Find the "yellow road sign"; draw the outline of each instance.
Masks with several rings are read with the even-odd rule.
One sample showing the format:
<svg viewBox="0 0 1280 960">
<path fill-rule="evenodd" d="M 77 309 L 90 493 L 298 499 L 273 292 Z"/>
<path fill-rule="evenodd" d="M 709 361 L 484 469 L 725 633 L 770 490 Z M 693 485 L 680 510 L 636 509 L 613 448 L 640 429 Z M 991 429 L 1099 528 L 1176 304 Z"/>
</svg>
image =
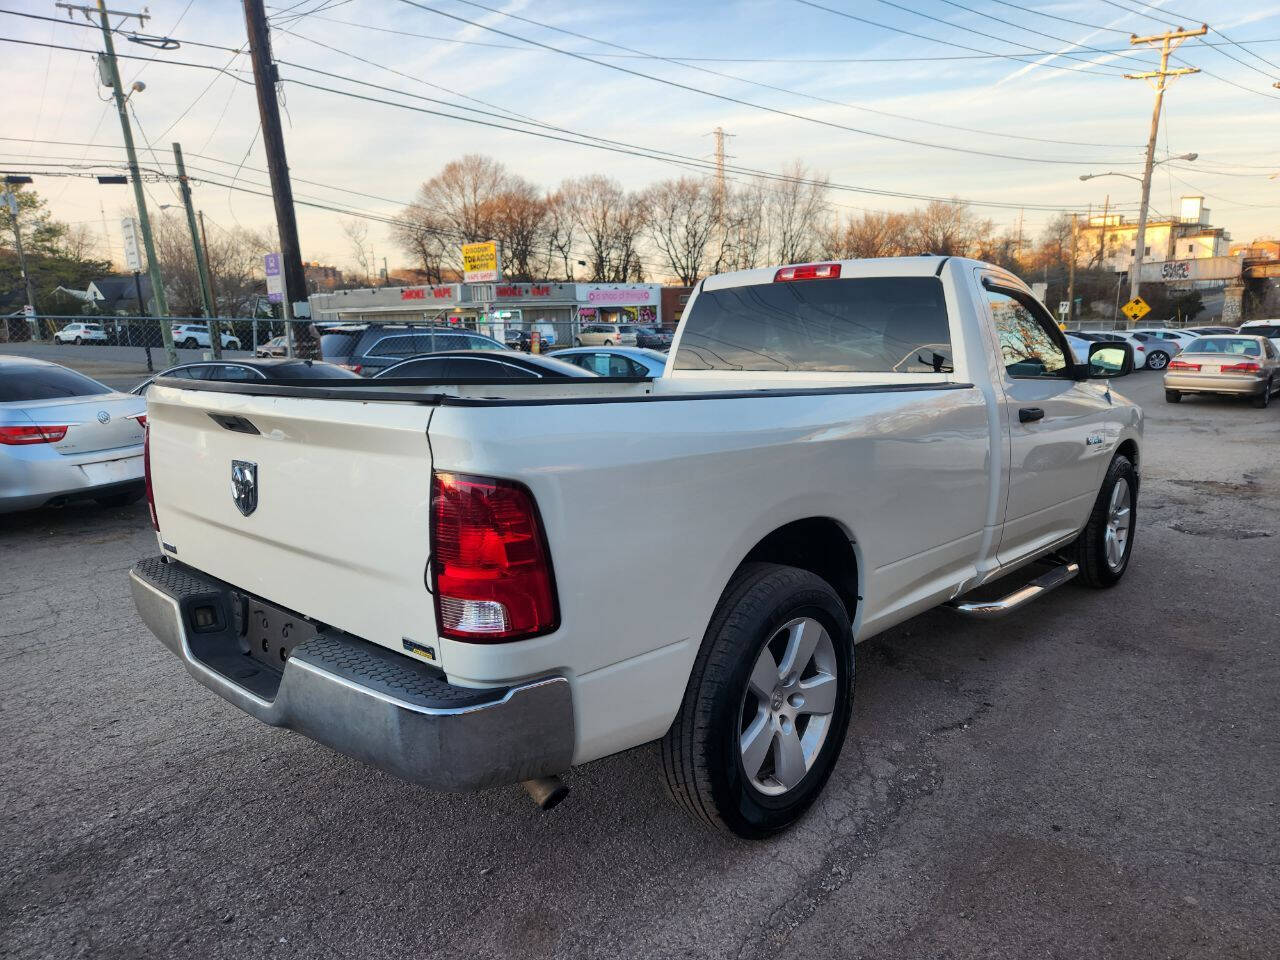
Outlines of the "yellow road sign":
<svg viewBox="0 0 1280 960">
<path fill-rule="evenodd" d="M 1137 322 L 1148 313 L 1150 312 L 1151 308 L 1141 297 L 1135 297 L 1121 308 L 1122 312 L 1133 322 Z"/>
</svg>

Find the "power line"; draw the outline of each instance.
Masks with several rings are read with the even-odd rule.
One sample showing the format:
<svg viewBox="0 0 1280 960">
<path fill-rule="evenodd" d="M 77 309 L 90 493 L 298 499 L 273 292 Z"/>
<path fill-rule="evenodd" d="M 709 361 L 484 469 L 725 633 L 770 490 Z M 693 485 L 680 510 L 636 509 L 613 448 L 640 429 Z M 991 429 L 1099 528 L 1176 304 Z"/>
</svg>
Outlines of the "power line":
<svg viewBox="0 0 1280 960">
<path fill-rule="evenodd" d="M 649 74 L 616 64 L 606 63 L 585 55 L 511 33 L 411 0 L 400 0 L 405 4 L 512 39 L 516 39 L 578 60 L 689 92 L 760 111 L 824 127 L 895 142 L 958 153 L 1024 162 L 1069 165 L 1078 165 L 1079 158 L 1067 159 L 1030 157 L 945 145 L 858 128 L 815 117 L 811 117 Z M 537 22 L 465 0 L 459 1 L 526 22 Z M 547 26 L 548 29 L 564 32 L 559 28 Z"/>
</svg>

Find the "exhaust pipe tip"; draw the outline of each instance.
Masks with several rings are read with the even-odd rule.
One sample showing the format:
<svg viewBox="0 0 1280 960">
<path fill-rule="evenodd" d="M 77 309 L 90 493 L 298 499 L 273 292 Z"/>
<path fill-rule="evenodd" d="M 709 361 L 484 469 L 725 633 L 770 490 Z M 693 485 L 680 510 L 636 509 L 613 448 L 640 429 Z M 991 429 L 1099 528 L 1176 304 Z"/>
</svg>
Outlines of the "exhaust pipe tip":
<svg viewBox="0 0 1280 960">
<path fill-rule="evenodd" d="M 522 781 L 521 784 L 538 807 L 545 811 L 550 810 L 556 806 L 568 796 L 569 790 L 559 776 L 552 776 L 540 777 Z"/>
</svg>

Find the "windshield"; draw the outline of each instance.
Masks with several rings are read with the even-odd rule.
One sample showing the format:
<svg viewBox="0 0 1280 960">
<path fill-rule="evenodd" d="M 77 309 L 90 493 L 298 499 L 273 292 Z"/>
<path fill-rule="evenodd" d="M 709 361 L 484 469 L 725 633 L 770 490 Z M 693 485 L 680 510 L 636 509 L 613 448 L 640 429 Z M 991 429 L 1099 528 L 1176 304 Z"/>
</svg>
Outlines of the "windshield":
<svg viewBox="0 0 1280 960">
<path fill-rule="evenodd" d="M 1280 323 L 1269 323 L 1267 324 L 1260 324 L 1243 327 L 1239 332 L 1251 336 L 1264 336 L 1270 338 L 1280 337 Z"/>
<path fill-rule="evenodd" d="M 28 401 L 111 394 L 111 388 L 74 371 L 54 365 L 6 365 L 0 368 L 0 402 Z"/>
<path fill-rule="evenodd" d="M 675 362 L 676 370 L 726 370 L 933 373 L 953 370 L 948 318 L 941 280 L 933 276 L 857 278 L 756 284 L 703 292 L 695 298 L 685 324 Z"/>
<path fill-rule="evenodd" d="M 1239 337 L 1211 337 L 1194 340 L 1186 348 L 1186 353 L 1219 353 L 1241 355 L 1255 357 L 1261 356 L 1261 347 L 1258 341 L 1249 338 Z"/>
</svg>

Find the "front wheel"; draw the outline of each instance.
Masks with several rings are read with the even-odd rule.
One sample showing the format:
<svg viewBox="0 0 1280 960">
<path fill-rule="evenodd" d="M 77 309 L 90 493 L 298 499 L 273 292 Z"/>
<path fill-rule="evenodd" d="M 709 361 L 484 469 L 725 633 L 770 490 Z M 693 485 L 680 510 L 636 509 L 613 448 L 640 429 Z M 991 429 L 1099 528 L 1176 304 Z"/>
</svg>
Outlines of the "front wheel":
<svg viewBox="0 0 1280 960">
<path fill-rule="evenodd" d="M 181 346 L 185 349 L 195 349 L 198 345 L 197 340 L 193 337 L 189 337 L 182 341 Z"/>
<path fill-rule="evenodd" d="M 583 341 L 579 338 L 575 338 L 574 343 L 575 347 L 579 347 L 583 346 Z"/>
<path fill-rule="evenodd" d="M 79 336 L 74 338 L 74 344 L 78 346 L 83 345 L 83 338 Z"/>
<path fill-rule="evenodd" d="M 1147 365 L 1150 369 L 1157 370 L 1161 370 L 1168 366 L 1169 360 L 1168 354 L 1160 351 L 1155 351 L 1148 356 Z"/>
<path fill-rule="evenodd" d="M 815 801 L 833 770 L 845 738 L 851 709 L 854 656 L 850 618 L 834 588 L 815 574 L 794 567 L 753 562 L 742 567 L 726 589 L 704 637 L 679 712 L 661 743 L 661 759 L 670 794 L 694 819 L 743 838 L 762 838 L 793 825 Z"/>
<path fill-rule="evenodd" d="M 1074 545 L 1074 559 L 1080 566 L 1079 579 L 1090 587 L 1103 588 L 1114 586 L 1124 574 L 1132 552 L 1136 527 L 1138 480 L 1132 462 L 1122 454 L 1117 454 L 1109 466 L 1087 523 Z"/>
<path fill-rule="evenodd" d="M 235 350 L 240 350 L 240 345 L 239 341 L 235 340 L 231 340 L 226 344 L 226 349 Z"/>
<path fill-rule="evenodd" d="M 1179 390 L 1165 390 L 1165 398 L 1167 403 L 1179 403 L 1182 398 L 1182 394 Z"/>
</svg>

